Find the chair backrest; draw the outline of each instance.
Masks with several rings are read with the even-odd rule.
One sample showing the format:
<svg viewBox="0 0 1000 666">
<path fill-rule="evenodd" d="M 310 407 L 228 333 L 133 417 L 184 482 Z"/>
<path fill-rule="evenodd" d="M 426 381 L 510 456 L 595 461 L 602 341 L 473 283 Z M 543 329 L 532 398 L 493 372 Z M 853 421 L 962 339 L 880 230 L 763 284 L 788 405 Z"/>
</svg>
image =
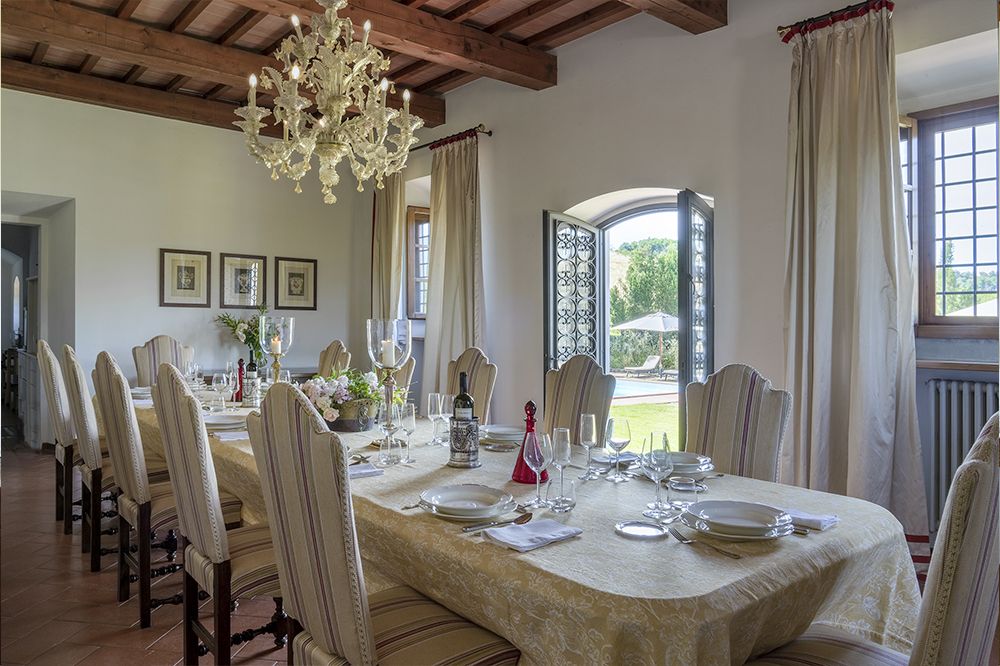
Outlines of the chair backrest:
<svg viewBox="0 0 1000 666">
<path fill-rule="evenodd" d="M 192 347 L 185 346 L 169 335 L 158 335 L 149 340 L 141 346 L 133 347 L 132 351 L 137 374 L 137 386 L 151 386 L 155 381 L 160 364 L 167 363 L 179 368 L 185 368 L 186 364 L 193 360 L 194 352 Z"/>
<path fill-rule="evenodd" d="M 149 483 L 139 428 L 127 379 L 114 358 L 105 350 L 98 355 L 93 377 L 96 395 L 117 485 L 125 496 L 139 505 L 150 501 Z"/>
<path fill-rule="evenodd" d="M 73 446 L 75 438 L 75 432 L 72 421 L 68 396 L 59 363 L 53 351 L 45 340 L 39 339 L 37 345 L 37 356 L 41 378 L 45 391 L 50 420 L 56 441 L 63 446 Z M 65 464 L 73 464 L 68 459 Z"/>
<path fill-rule="evenodd" d="M 163 440 L 163 444 L 171 485 L 176 501 L 181 532 L 200 553 L 214 563 L 220 563 L 229 559 L 228 543 L 215 470 L 200 407 L 179 370 L 172 365 L 164 363 L 160 366 L 152 392 L 156 414 Z"/>
<path fill-rule="evenodd" d="M 771 388 L 769 381 L 753 368 L 742 364 L 731 364 L 710 375 L 704 383 L 694 382 L 687 385 L 685 394 L 686 406 L 686 450 L 712 457 L 716 471 L 774 482 L 778 480 L 778 466 L 781 447 L 791 408 L 791 393 Z"/>
<path fill-rule="evenodd" d="M 88 468 L 93 471 L 100 470 L 102 457 L 96 417 L 90 392 L 83 369 L 80 365 L 72 347 L 64 344 L 63 353 L 63 370 L 74 428 L 77 436 L 77 446 L 82 459 Z"/>
<path fill-rule="evenodd" d="M 248 421 L 251 442 L 259 470 L 285 608 L 328 654 L 343 656 L 350 664 L 369 665 L 376 661 L 373 633 L 355 527 L 345 448 L 336 434 L 329 431 L 318 412 L 299 389 L 289 384 L 279 383 L 269 389 L 259 413 L 250 414 Z"/>
<path fill-rule="evenodd" d="M 351 354 L 347 351 L 343 342 L 339 340 L 334 340 L 328 347 L 321 352 L 319 362 L 319 370 L 318 374 L 323 377 L 328 377 L 349 367 L 351 359 Z"/>
<path fill-rule="evenodd" d="M 954 475 L 935 542 L 919 616 L 914 646 L 909 663 L 918 666 L 987 666 L 998 620 L 998 600 L 1000 589 L 1000 535 L 998 531 L 998 498 L 1000 494 L 1000 469 L 998 465 L 998 439 L 1000 435 L 1000 414 L 994 414 L 983 429 L 976 443 Z"/>
<path fill-rule="evenodd" d="M 598 446 L 603 446 L 606 425 L 616 383 L 614 376 L 604 373 L 599 365 L 589 356 L 577 355 L 567 360 L 557 369 L 549 370 L 545 377 L 544 432 L 551 435 L 555 427 L 564 427 L 570 430 L 571 442 L 579 443 L 579 415 L 586 413 L 595 414 Z"/>
<path fill-rule="evenodd" d="M 397 369 L 394 375 L 394 379 L 396 384 L 397 389 L 402 388 L 406 389 L 408 394 L 415 367 L 415 358 L 411 355 L 407 362 Z"/>
<path fill-rule="evenodd" d="M 490 404 L 497 374 L 497 366 L 491 363 L 484 353 L 478 348 L 472 347 L 467 349 L 456 359 L 449 362 L 447 392 L 454 395 L 459 392 L 459 376 L 461 372 L 466 372 L 468 380 L 468 390 L 475 403 L 475 416 L 480 417 L 480 425 L 488 423 Z"/>
</svg>

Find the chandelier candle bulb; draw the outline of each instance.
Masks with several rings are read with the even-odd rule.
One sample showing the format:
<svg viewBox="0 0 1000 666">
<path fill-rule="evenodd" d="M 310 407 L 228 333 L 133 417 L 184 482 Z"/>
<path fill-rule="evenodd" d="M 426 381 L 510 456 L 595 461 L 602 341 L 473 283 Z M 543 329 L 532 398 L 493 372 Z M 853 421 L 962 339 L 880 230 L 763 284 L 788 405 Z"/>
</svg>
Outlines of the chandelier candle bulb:
<svg viewBox="0 0 1000 666">
<path fill-rule="evenodd" d="M 364 24 L 363 46 L 367 47 L 368 43 L 369 35 L 372 25 L 370 20 L 366 20 Z"/>
<path fill-rule="evenodd" d="M 255 74 L 251 74 L 249 78 L 248 103 L 251 108 L 255 108 L 256 104 L 256 94 L 257 78 Z"/>
<path fill-rule="evenodd" d="M 301 31 L 300 24 L 300 20 L 297 15 L 293 14 L 290 18 L 292 24 L 295 31 L 297 37 L 301 40 L 303 39 L 303 35 Z"/>
</svg>

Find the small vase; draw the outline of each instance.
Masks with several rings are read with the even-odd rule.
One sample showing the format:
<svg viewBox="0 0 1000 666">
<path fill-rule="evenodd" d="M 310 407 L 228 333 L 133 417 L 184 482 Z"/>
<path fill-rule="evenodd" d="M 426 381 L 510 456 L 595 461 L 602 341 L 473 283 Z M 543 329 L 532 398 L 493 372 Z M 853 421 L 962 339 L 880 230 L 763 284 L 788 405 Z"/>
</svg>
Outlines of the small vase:
<svg viewBox="0 0 1000 666">
<path fill-rule="evenodd" d="M 326 421 L 330 430 L 340 432 L 361 432 L 371 430 L 374 426 L 376 406 L 376 402 L 372 400 L 360 399 L 347 402 L 340 405 L 338 418 L 333 421 Z"/>
</svg>

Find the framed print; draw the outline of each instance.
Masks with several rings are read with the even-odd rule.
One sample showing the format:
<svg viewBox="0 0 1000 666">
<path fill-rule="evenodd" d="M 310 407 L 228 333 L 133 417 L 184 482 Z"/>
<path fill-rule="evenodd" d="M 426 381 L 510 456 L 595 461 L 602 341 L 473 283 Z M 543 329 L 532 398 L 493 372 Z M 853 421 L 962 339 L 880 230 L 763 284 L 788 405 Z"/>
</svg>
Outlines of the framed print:
<svg viewBox="0 0 1000 666">
<path fill-rule="evenodd" d="M 210 282 L 211 252 L 168 249 L 160 248 L 160 307 L 210 307 Z"/>
<path fill-rule="evenodd" d="M 262 256 L 224 253 L 220 253 L 220 308 L 236 308 L 255 309 L 264 304 L 266 283 L 266 257 Z"/>
<path fill-rule="evenodd" d="M 300 259 L 281 257 L 275 257 L 276 276 L 274 309 L 316 310 L 316 283 L 317 261 L 312 259 Z"/>
</svg>

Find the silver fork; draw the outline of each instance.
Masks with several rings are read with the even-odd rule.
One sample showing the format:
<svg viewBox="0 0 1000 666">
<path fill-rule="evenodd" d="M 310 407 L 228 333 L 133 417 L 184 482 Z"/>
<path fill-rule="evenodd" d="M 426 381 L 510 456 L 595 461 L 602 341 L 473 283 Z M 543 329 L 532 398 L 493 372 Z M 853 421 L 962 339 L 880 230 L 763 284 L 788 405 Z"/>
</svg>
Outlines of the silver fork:
<svg viewBox="0 0 1000 666">
<path fill-rule="evenodd" d="M 686 538 L 674 527 L 668 526 L 667 529 L 670 534 L 679 541 L 684 544 L 691 545 L 702 545 L 711 548 L 721 554 L 734 559 L 741 559 L 741 555 L 721 548 L 705 541 L 697 541 L 693 539 Z"/>
</svg>

